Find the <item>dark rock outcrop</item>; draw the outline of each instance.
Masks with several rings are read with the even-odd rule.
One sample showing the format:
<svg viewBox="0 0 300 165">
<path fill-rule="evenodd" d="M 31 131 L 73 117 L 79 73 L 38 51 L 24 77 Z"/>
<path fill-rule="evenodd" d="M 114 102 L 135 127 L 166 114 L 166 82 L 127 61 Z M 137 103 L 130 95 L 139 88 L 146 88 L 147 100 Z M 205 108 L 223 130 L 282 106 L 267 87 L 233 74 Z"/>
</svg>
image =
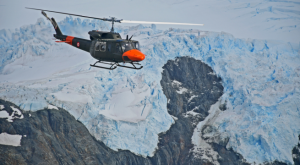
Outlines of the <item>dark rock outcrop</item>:
<svg viewBox="0 0 300 165">
<path fill-rule="evenodd" d="M 66 111 L 60 108 L 57 110 L 44 109 L 35 112 L 23 111 L 24 119 L 15 119 L 14 122 L 7 122 L 6 119 L 0 119 L 0 133 L 5 132 L 9 134 L 27 135 L 22 137 L 21 146 L 17 147 L 0 145 L 0 164 L 96 164 L 119 165 L 132 164 L 136 165 L 147 164 L 169 165 L 182 164 L 204 164 L 208 165 L 213 163 L 208 161 L 195 158 L 190 151 L 193 147 L 191 140 L 196 125 L 207 116 L 211 105 L 217 102 L 223 91 L 223 87 L 221 83 L 221 79 L 216 76 L 211 68 L 207 65 L 198 60 L 188 57 L 182 57 L 167 62 L 163 68 L 161 84 L 163 88 L 163 91 L 169 101 L 167 106 L 169 114 L 173 116 L 176 121 L 167 132 L 160 134 L 158 148 L 153 157 L 142 157 L 125 150 L 114 151 L 107 147 L 102 142 L 98 141 L 90 134 L 85 126 Z M 227 165 L 244 164 L 242 156 L 231 150 L 226 150 L 227 141 L 222 143 L 210 143 L 211 147 L 219 154 L 218 163 Z M 12 103 L 0 100 L 0 105 L 5 105 L 5 110 L 11 114 L 13 111 L 10 106 L 18 107 Z M 226 110 L 226 103 L 220 106 L 220 110 Z"/>
<path fill-rule="evenodd" d="M 14 122 L 7 122 L 6 119 L 0 119 L 0 133 L 4 132 L 11 134 L 26 135 L 26 137 L 23 136 L 21 142 L 21 146 L 19 147 L 0 145 L 0 164 L 18 165 L 25 164 L 52 164 L 50 165 L 59 164 L 105 164 L 109 165 L 116 164 L 139 164 L 143 161 L 143 164 L 150 164 L 150 161 L 135 155 L 128 151 L 122 151 L 116 152 L 107 147 L 101 142 L 97 141 L 93 136 L 91 136 L 86 127 L 66 111 L 62 109 L 56 110 L 43 109 L 35 112 L 22 111 L 24 118 L 22 119 L 15 119 Z M 0 100 L 0 105 L 4 105 L 7 112 L 12 112 L 10 106 L 18 107 L 12 103 Z"/>
<path fill-rule="evenodd" d="M 297 146 L 294 147 L 292 151 L 294 164 L 296 165 L 300 165 L 300 135 L 297 137 L 299 138 L 299 142 Z"/>
<path fill-rule="evenodd" d="M 207 115 L 211 105 L 217 102 L 223 91 L 223 87 L 221 83 L 221 79 L 216 76 L 211 68 L 207 65 L 198 60 L 188 57 L 176 58 L 178 59 L 168 61 L 163 68 L 162 78 L 161 83 L 164 93 L 169 101 L 167 106 L 169 114 L 177 118 L 174 125 L 164 134 L 160 136 L 159 149 L 155 155 L 154 158 L 159 156 L 163 158 L 159 159 L 165 164 L 212 164 L 205 160 L 195 160 L 190 152 L 193 147 L 191 139 L 195 128 L 200 121 L 204 120 Z M 192 111 L 200 114 L 195 115 L 188 114 Z"/>
<path fill-rule="evenodd" d="M 214 164 L 207 160 L 203 160 L 199 158 L 195 158 L 192 152 L 190 152 L 193 147 L 191 140 L 195 127 L 199 122 L 204 120 L 207 116 L 211 105 L 217 102 L 220 97 L 223 93 L 223 87 L 221 82 L 221 78 L 217 77 L 211 68 L 207 65 L 198 60 L 188 57 L 182 57 L 167 62 L 163 68 L 164 68 L 161 84 L 163 88 L 163 91 L 166 96 L 170 100 L 167 106 L 169 114 L 170 114 L 178 118 L 175 123 L 167 133 L 161 136 L 158 153 L 163 156 L 165 152 L 170 155 L 165 155 L 165 164 Z M 248 164 L 243 162 L 243 157 L 231 150 L 225 148 L 226 144 L 212 144 L 212 148 L 219 153 L 218 162 L 221 164 L 231 165 L 238 164 Z M 194 112 L 199 113 L 196 115 L 189 115 L 189 112 Z M 222 110 L 226 110 L 226 105 L 222 104 Z M 178 159 L 167 159 L 170 157 L 176 158 Z M 185 89 L 187 90 L 184 92 L 179 92 Z"/>
</svg>

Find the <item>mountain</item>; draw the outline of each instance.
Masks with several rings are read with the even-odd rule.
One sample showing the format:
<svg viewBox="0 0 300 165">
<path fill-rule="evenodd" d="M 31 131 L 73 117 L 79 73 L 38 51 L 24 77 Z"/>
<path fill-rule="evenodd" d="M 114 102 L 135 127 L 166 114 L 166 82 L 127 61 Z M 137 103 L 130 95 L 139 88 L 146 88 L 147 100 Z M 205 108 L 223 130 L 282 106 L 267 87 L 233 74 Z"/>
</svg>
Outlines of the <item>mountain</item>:
<svg viewBox="0 0 300 165">
<path fill-rule="evenodd" d="M 54 106 L 49 107 L 35 112 L 27 111 L 22 111 L 23 119 L 14 119 L 13 122 L 9 122 L 5 119 L 1 119 L 1 132 L 5 132 L 9 134 L 17 134 L 22 136 L 20 147 L 2 146 L 1 149 L 2 161 L 6 164 L 36 164 L 40 163 L 53 164 L 137 164 L 186 164 L 193 161 L 196 164 L 204 160 L 195 160 L 189 151 L 193 146 L 191 142 L 191 138 L 197 123 L 205 118 L 211 105 L 215 103 L 222 94 L 223 88 L 221 84 L 221 79 L 212 73 L 212 69 L 208 66 L 200 61 L 187 57 L 183 57 L 169 62 L 164 66 L 163 77 L 161 81 L 165 94 L 169 100 L 168 107 L 168 111 L 176 121 L 167 132 L 160 134 L 160 141 L 158 147 L 154 156 L 145 158 L 141 156 L 137 156 L 128 151 L 114 151 L 110 149 L 102 142 L 97 141 L 88 131 L 85 126 L 65 110 Z M 18 107 L 11 103 L 1 100 L 0 103 L 11 116 L 13 111 L 11 107 Z M 230 156 L 236 159 L 236 153 L 228 151 L 226 156 Z M 200 99 L 195 99 L 194 95 L 199 95 Z M 184 88 L 184 92 L 180 93 Z M 15 155 L 13 157 L 8 155 Z"/>
<path fill-rule="evenodd" d="M 19 147 L 4 145 L 0 146 L 1 160 L 2 164 L 244 164 L 248 164 L 243 157 L 232 150 L 225 149 L 229 138 L 221 139 L 218 143 L 209 141 L 205 135 L 212 132 L 207 129 L 212 130 L 211 125 L 206 125 L 206 128 L 199 130 L 203 133 L 202 137 L 206 144 L 206 149 L 201 151 L 201 148 L 194 152 L 190 152 L 194 147 L 192 140 L 193 133 L 198 123 L 205 121 L 213 104 L 218 103 L 223 90 L 222 80 L 214 74 L 210 67 L 198 60 L 188 57 L 182 57 L 167 62 L 164 66 L 163 77 L 161 83 L 164 93 L 169 100 L 168 107 L 168 112 L 176 121 L 167 132 L 159 134 L 159 145 L 153 157 L 146 157 L 138 156 L 129 151 L 123 150 L 114 151 L 108 147 L 102 142 L 97 140 L 92 136 L 84 125 L 65 110 L 54 106 L 49 106 L 41 110 L 35 112 L 29 111 L 21 111 L 18 106 L 4 100 L 0 100 L 0 104 L 3 110 L 8 112 L 14 118 L 10 122 L 4 118 L 0 119 L 1 136 L 4 132 L 12 136 L 21 136 Z M 225 105 L 219 104 L 216 108 L 222 111 L 226 111 Z M 21 113 L 15 116 L 13 113 L 17 108 Z M 283 164 L 285 163 L 273 162 L 272 164 Z M 299 156 L 299 153 L 294 153 L 294 157 Z M 198 95 L 199 99 L 195 99 L 194 95 Z M 203 155 L 209 156 L 203 159 Z"/>
<path fill-rule="evenodd" d="M 156 25 L 146 26 L 118 27 L 114 29 L 123 36 L 130 35 L 135 39 L 140 41 L 142 51 L 147 55 L 146 60 L 142 62 L 144 69 L 137 71 L 120 68 L 110 71 L 92 68 L 88 65 L 96 61 L 88 54 L 64 44 L 54 43 L 51 39 L 52 28 L 50 24 L 46 24 L 43 19 L 39 19 L 37 23 L 33 25 L 24 26 L 14 31 L 4 30 L 0 31 L 1 72 L 0 77 L 0 98 L 13 103 L 20 109 L 34 113 L 39 113 L 41 109 L 52 105 L 66 110 L 78 121 L 82 123 L 96 140 L 100 141 L 115 152 L 119 150 L 127 150 L 148 160 L 157 159 L 160 154 L 164 158 L 177 158 L 160 161 L 183 163 L 188 160 L 203 161 L 222 164 L 222 160 L 227 161 L 248 163 L 252 164 L 263 163 L 282 162 L 288 164 L 293 164 L 292 150 L 298 144 L 300 131 L 299 94 L 299 83 L 300 68 L 299 45 L 286 42 L 236 38 L 230 34 L 195 30 L 174 29 L 164 30 L 156 29 Z M 109 26 L 105 22 L 76 19 L 68 17 L 59 24 L 64 34 L 88 38 L 87 31 L 94 29 L 108 30 Z M 179 149 L 164 146 L 181 142 L 185 142 L 180 144 Z M 212 70 L 200 68 L 208 65 Z M 178 155 L 165 157 L 166 153 Z M 215 79 L 204 79 L 213 75 Z M 197 64 L 197 60 L 201 60 L 202 64 Z M 196 58 L 195 62 L 189 58 Z M 2 133 L 9 133 L 5 129 Z M 188 116 L 187 119 L 180 115 Z M 173 75 L 172 70 L 177 71 Z M 187 154 L 188 158 L 184 159 Z"/>
</svg>

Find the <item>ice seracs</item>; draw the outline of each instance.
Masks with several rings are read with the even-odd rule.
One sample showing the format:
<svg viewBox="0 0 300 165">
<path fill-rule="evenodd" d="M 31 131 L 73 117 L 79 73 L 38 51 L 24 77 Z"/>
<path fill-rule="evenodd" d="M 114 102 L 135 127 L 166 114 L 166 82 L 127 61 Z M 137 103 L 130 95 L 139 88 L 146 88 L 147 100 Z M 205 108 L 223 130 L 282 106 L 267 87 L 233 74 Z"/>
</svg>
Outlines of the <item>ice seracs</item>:
<svg viewBox="0 0 300 165">
<path fill-rule="evenodd" d="M 130 122 L 137 123 L 138 121 L 145 120 L 152 108 L 152 103 L 148 99 L 151 95 L 151 90 L 149 86 L 143 82 L 143 75 L 140 78 L 133 76 L 125 82 L 121 82 L 115 85 L 110 97 L 109 101 L 105 105 L 105 109 L 100 111 L 99 110 L 99 114 L 105 115 L 107 117 L 116 120 L 128 121 Z M 132 88 L 131 83 L 135 83 L 134 88 Z"/>
</svg>

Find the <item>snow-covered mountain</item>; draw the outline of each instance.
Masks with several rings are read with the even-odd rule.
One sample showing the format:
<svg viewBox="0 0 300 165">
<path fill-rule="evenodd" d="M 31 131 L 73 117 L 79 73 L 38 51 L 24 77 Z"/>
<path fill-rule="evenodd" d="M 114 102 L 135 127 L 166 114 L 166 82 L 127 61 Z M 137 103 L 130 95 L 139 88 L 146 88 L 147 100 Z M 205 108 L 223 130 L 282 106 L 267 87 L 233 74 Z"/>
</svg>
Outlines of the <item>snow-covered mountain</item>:
<svg viewBox="0 0 300 165">
<path fill-rule="evenodd" d="M 50 104 L 66 109 L 87 127 L 91 134 L 114 150 L 121 149 L 126 149 L 143 156 L 152 156 L 157 148 L 158 134 L 167 131 L 175 121 L 168 113 L 166 96 L 164 95 L 160 84 L 162 67 L 167 61 L 183 56 L 190 56 L 203 61 L 211 67 L 218 76 L 222 78 L 224 93 L 220 100 L 220 104 L 226 103 L 226 111 L 215 110 L 213 105 L 209 116 L 210 120 L 205 120 L 199 123 L 197 130 L 207 123 L 215 129 L 204 136 L 213 141 L 217 135 L 229 139 L 227 146 L 243 156 L 247 162 L 256 163 L 270 162 L 276 160 L 289 164 L 293 162 L 291 151 L 298 142 L 300 115 L 299 91 L 300 83 L 300 49 L 298 44 L 275 41 L 236 38 L 230 34 L 224 32 L 220 33 L 196 30 L 184 30 L 180 29 L 158 30 L 155 25 L 147 26 L 118 27 L 114 29 L 123 36 L 132 35 L 134 39 L 140 41 L 142 51 L 147 55 L 143 62 L 144 68 L 138 71 L 121 68 L 111 71 L 92 68 L 88 65 L 96 61 L 87 53 L 76 49 L 68 45 L 55 43 L 51 38 L 54 31 L 49 23 L 45 23 L 43 19 L 39 19 L 36 24 L 24 26 L 14 31 L 8 30 L 0 30 L 0 70 L 0 98 L 15 103 L 25 110 L 35 111 L 46 107 Z M 78 19 L 68 17 L 58 25 L 65 34 L 81 37 L 88 38 L 87 32 L 94 29 L 103 30 L 109 30 L 109 24 L 103 22 Z M 193 139 L 195 147 L 201 147 L 201 139 L 194 137 L 199 136 L 196 129 Z"/>
</svg>

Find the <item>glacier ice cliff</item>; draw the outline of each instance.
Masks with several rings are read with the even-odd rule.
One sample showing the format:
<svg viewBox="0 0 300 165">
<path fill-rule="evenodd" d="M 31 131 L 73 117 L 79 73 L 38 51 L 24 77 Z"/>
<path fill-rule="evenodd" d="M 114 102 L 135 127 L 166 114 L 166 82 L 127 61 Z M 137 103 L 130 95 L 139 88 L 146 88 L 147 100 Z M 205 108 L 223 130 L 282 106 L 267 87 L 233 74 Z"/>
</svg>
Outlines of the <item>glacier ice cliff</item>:
<svg viewBox="0 0 300 165">
<path fill-rule="evenodd" d="M 167 100 L 160 85 L 162 66 L 170 59 L 183 56 L 191 56 L 204 62 L 210 66 L 221 79 L 224 87 L 222 99 L 226 104 L 227 111 L 220 112 L 212 126 L 217 127 L 217 132 L 230 139 L 227 146 L 242 155 L 250 163 L 270 162 L 276 160 L 288 163 L 293 163 L 291 151 L 298 142 L 300 115 L 299 90 L 300 84 L 300 57 L 298 44 L 252 39 L 239 39 L 225 32 L 220 33 L 194 30 L 170 29 L 165 31 L 157 30 L 154 26 L 148 27 L 140 25 L 131 27 L 116 27 L 116 31 L 120 33 L 123 37 L 127 34 L 140 41 L 142 50 L 147 56 L 143 62 L 144 68 L 138 71 L 127 70 L 120 68 L 113 71 L 106 71 L 90 68 L 89 64 L 95 61 L 90 55 L 67 45 L 54 43 L 51 39 L 53 31 L 50 24 L 46 24 L 42 18 L 34 25 L 24 26 L 14 31 L 0 30 L 0 98 L 13 102 L 25 110 L 30 110 L 34 111 L 46 107 L 49 103 L 67 110 L 87 127 L 91 134 L 113 149 L 127 149 L 137 154 L 145 156 L 152 156 L 157 146 L 159 133 L 167 131 L 175 121 L 167 112 Z M 141 96 L 140 100 L 127 105 L 137 107 L 141 115 L 144 107 L 146 107 L 147 116 L 131 118 L 112 118 L 110 114 L 102 113 L 116 107 L 111 100 L 115 98 L 115 94 L 132 91 L 132 97 Z M 68 17 L 63 21 L 58 23 L 64 34 L 87 38 L 87 31 L 94 29 L 108 30 L 108 24 L 100 21 L 89 21 Z"/>
<path fill-rule="evenodd" d="M 214 74 L 210 74 L 214 71 L 210 67 L 199 60 L 196 60 L 190 57 L 181 57 L 174 60 L 169 60 L 163 67 L 162 78 L 160 82 L 163 88 L 163 91 L 169 101 L 167 105 L 168 112 L 176 121 L 167 132 L 159 134 L 159 140 L 158 147 L 153 156 L 149 157 L 136 155 L 128 150 L 122 150 L 114 151 L 108 148 L 104 143 L 93 138 L 84 125 L 73 117 L 65 110 L 61 108 L 52 109 L 55 106 L 49 106 L 36 112 L 24 111 L 24 119 L 10 123 L 4 119 L 0 119 L 0 132 L 5 132 L 23 135 L 22 146 L 17 148 L 5 146 L 0 146 L 0 154 L 3 155 L 0 159 L 5 164 L 28 164 L 44 163 L 67 164 L 125 164 L 134 164 L 138 165 L 143 164 L 204 164 L 214 164 L 219 161 L 220 163 L 229 162 L 235 162 L 231 165 L 241 164 L 241 156 L 234 152 L 226 149 L 224 145 L 219 147 L 224 152 L 219 152 L 218 160 L 211 162 L 206 159 L 196 159 L 190 151 L 193 146 L 191 140 L 196 125 L 199 121 L 204 120 L 211 105 L 216 102 L 223 92 L 222 80 Z M 0 104 L 5 107 L 18 107 L 11 103 L 0 99 Z M 184 92 L 178 92 L 178 89 L 185 89 Z M 14 110 L 7 109 L 10 114 Z M 200 99 L 193 99 L 195 95 Z M 241 165 L 248 165 L 246 162 Z M 100 122 L 105 119 L 99 119 Z"/>
</svg>

